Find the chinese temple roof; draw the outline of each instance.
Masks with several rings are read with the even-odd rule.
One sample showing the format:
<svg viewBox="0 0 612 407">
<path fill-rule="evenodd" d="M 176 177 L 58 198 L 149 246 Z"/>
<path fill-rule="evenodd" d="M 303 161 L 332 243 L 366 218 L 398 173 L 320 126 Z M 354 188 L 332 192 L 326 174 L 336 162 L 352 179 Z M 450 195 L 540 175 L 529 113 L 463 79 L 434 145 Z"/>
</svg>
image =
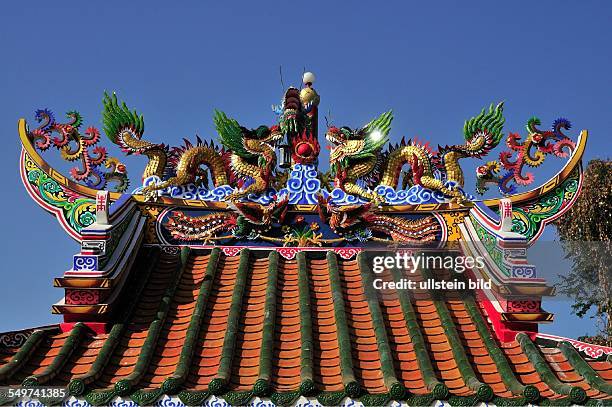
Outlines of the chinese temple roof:
<svg viewBox="0 0 612 407">
<path fill-rule="evenodd" d="M 558 118 L 548 130 L 540 130 L 538 118 L 528 120 L 526 138 L 508 132 L 505 151 L 476 170 L 476 194 L 494 185 L 503 196 L 480 201 L 464 189 L 465 176 L 458 160 L 484 157 L 503 140 L 503 104 L 492 105 L 464 123 L 463 144 L 432 149 L 429 144 L 411 140 L 387 146 L 393 115 L 389 110 L 358 129 L 328 126 L 325 138 L 331 145 L 330 173 L 319 170 L 318 107 L 320 98 L 312 86 L 314 75 L 308 74 L 303 89 L 289 88 L 275 110 L 280 118 L 274 125 L 247 129 L 221 111 L 213 115 L 220 145 L 198 139 L 175 148 L 145 140 L 144 118 L 111 95 L 104 95 L 103 133 L 124 152 L 148 159 L 141 184 L 130 193 L 126 167 L 99 145 L 101 132 L 93 127 L 80 131 L 83 120 L 77 112 L 68 112 L 69 123 L 59 123 L 48 108 L 36 111 L 37 128 L 32 130 L 24 119 L 19 121 L 22 181 L 31 198 L 56 218 L 65 231 L 81 245 L 68 270 L 53 281 L 65 294 L 51 309 L 64 318 L 61 324 L 0 334 L 0 386 L 60 386 L 68 389 L 67 397 L 41 399 L 45 404 L 100 405 L 122 403 L 129 405 L 275 404 L 280 405 L 386 405 L 390 403 L 472 405 L 482 402 L 498 405 L 551 404 L 593 404 L 612 399 L 612 349 L 539 333 L 538 325 L 554 321 L 541 302 L 555 291 L 528 260 L 528 249 L 548 225 L 569 210 L 580 192 L 586 129 L 574 140 L 562 133 L 571 127 L 568 120 Z M 413 291 L 397 288 L 405 276 L 393 267 L 373 271 L 372 253 L 397 253 L 408 250 L 430 250 L 483 258 L 483 265 L 457 273 L 443 267 L 421 267 L 410 277 L 418 281 L 460 281 L 470 288 L 439 291 L 426 287 Z M 548 156 L 566 160 L 555 176 L 530 191 L 517 191 L 535 180 L 526 169 L 538 167 Z M 42 154 L 53 147 L 75 166 L 66 177 L 47 163 Z M 395 288 L 377 289 L 377 280 L 396 284 Z M 0 391 L 0 404 L 18 402 Z M 469 284 L 487 280 L 489 288 Z"/>
</svg>

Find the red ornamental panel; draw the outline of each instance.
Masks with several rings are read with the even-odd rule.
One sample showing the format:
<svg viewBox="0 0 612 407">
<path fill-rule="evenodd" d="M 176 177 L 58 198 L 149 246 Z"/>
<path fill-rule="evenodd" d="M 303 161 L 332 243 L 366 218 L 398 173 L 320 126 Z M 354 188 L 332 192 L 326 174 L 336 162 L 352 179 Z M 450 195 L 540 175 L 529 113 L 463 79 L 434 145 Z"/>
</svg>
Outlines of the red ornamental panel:
<svg viewBox="0 0 612 407">
<path fill-rule="evenodd" d="M 99 291 L 95 290 L 77 290 L 67 289 L 65 297 L 65 303 L 71 305 L 90 305 L 99 303 L 100 298 Z"/>
<path fill-rule="evenodd" d="M 540 301 L 532 300 L 516 300 L 512 301 L 507 301 L 507 312 L 540 312 Z"/>
</svg>

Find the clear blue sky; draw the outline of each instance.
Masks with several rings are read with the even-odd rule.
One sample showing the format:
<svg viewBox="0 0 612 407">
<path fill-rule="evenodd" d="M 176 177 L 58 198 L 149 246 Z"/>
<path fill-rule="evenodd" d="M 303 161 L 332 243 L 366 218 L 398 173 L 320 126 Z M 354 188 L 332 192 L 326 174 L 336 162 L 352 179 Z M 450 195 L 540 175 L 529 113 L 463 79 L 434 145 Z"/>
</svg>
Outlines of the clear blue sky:
<svg viewBox="0 0 612 407">
<path fill-rule="evenodd" d="M 522 131 L 527 118 L 536 113 L 546 126 L 559 116 L 571 118 L 576 129 L 589 128 L 591 136 L 585 158 L 609 157 L 612 114 L 612 7 L 610 2 L 528 1 L 504 2 L 367 2 L 209 2 L 107 2 L 7 2 L 0 13 L 0 129 L 5 145 L 0 150 L 0 166 L 3 179 L 1 257 L 0 331 L 57 322 L 58 318 L 50 314 L 50 307 L 63 293 L 52 287 L 52 278 L 64 272 L 78 248 L 62 231 L 56 221 L 27 197 L 18 177 L 19 142 L 16 127 L 18 117 L 26 117 L 31 123 L 34 109 L 47 106 L 59 114 L 77 108 L 85 117 L 85 124 L 100 126 L 102 91 L 113 90 L 145 116 L 147 138 L 172 144 L 198 133 L 205 137 L 213 136 L 212 109 L 220 108 L 250 127 L 273 121 L 270 105 L 282 97 L 278 68 L 283 66 L 285 84 L 298 85 L 303 67 L 317 74 L 315 86 L 322 98 L 321 112 L 330 111 L 335 124 L 357 126 L 390 107 L 395 111 L 393 138 L 418 136 L 443 145 L 460 142 L 463 121 L 491 102 L 506 100 L 506 130 Z M 567 303 L 550 303 L 545 307 L 557 313 L 557 322 L 543 331 L 572 337 L 593 331 L 592 320 L 579 320 L 569 314 Z M 145 159 L 126 159 L 133 181 L 138 181 Z M 466 171 L 471 175 L 476 162 L 466 164 Z M 122 155 L 113 145 L 110 152 Z M 555 239 L 550 230 L 544 237 Z M 56 150 L 45 155 L 57 157 Z"/>
</svg>

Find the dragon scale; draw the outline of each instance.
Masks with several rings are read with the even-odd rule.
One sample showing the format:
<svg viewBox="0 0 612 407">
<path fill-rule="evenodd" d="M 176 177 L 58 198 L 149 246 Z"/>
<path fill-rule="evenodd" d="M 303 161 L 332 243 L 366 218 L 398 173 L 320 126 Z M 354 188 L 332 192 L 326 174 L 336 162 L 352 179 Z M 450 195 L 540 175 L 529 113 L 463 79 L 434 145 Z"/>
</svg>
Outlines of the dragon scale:
<svg viewBox="0 0 612 407">
<path fill-rule="evenodd" d="M 418 163 L 423 163 L 423 175 L 433 177 L 433 172 L 429 161 L 428 154 L 423 147 L 417 146 L 407 145 L 394 150 L 389 154 L 387 164 L 382 176 L 380 184 L 382 185 L 395 187 L 398 184 L 401 170 L 404 164 L 414 165 Z"/>
<path fill-rule="evenodd" d="M 269 145 L 258 140 L 245 140 L 244 144 L 248 151 L 259 155 L 265 163 L 263 167 L 249 163 L 245 158 L 232 154 L 230 160 L 232 169 L 239 177 L 249 177 L 253 179 L 252 183 L 242 190 L 238 190 L 228 195 L 227 200 L 234 201 L 253 193 L 260 193 L 266 190 L 269 184 L 269 180 L 276 162 L 276 155 L 274 149 Z"/>
<path fill-rule="evenodd" d="M 482 110 L 479 115 L 468 120 L 464 126 L 465 143 L 461 145 L 439 147 L 438 152 L 434 153 L 425 145 L 421 145 L 411 141 L 392 148 L 385 154 L 381 150 L 389 139 L 389 133 L 393 117 L 391 111 L 384 113 L 356 131 L 346 127 L 339 128 L 329 127 L 326 136 L 327 140 L 332 143 L 331 162 L 335 175 L 336 185 L 346 192 L 379 202 L 384 199 L 374 192 L 368 190 L 356 182 L 361 179 L 368 185 L 382 185 L 397 189 L 404 164 L 409 166 L 413 184 L 417 184 L 450 197 L 452 201 L 462 201 L 464 197 L 460 189 L 464 184 L 464 174 L 458 160 L 468 157 L 482 157 L 498 145 L 502 135 L 501 131 L 505 120 L 502 115 L 503 103 Z M 456 186 L 449 187 L 444 183 L 449 181 L 454 182 Z M 436 177 L 438 171 L 442 174 Z"/>
<path fill-rule="evenodd" d="M 146 165 L 142 177 L 143 180 L 152 176 L 162 177 L 167 163 L 167 152 L 163 145 L 156 144 L 139 138 L 135 133 L 134 128 L 128 127 L 119 132 L 117 139 L 118 143 L 125 152 L 136 154 L 141 154 L 147 156 L 149 160 Z"/>
<path fill-rule="evenodd" d="M 213 186 L 228 185 L 228 180 L 221 156 L 214 148 L 207 146 L 194 146 L 185 150 L 181 155 L 176 166 L 176 176 L 170 178 L 160 184 L 146 187 L 145 192 L 164 189 L 170 186 L 181 185 L 196 182 L 196 179 L 205 179 L 207 173 L 200 166 L 206 166 L 210 169 L 213 179 Z M 150 165 L 153 160 L 149 160 Z"/>
<path fill-rule="evenodd" d="M 380 185 L 390 186 L 394 188 L 398 185 L 402 167 L 407 163 L 412 169 L 412 173 L 415 183 L 429 189 L 436 190 L 453 197 L 459 197 L 462 195 L 458 191 L 445 187 L 442 181 L 434 177 L 433 168 L 430 154 L 424 147 L 416 145 L 406 145 L 394 150 L 390 153 L 386 167 L 381 178 Z M 453 181 L 462 187 L 464 183 L 464 179 L 463 172 L 459 164 L 458 160 L 465 156 L 457 151 L 449 151 L 443 155 L 444 167 L 448 181 Z"/>
</svg>

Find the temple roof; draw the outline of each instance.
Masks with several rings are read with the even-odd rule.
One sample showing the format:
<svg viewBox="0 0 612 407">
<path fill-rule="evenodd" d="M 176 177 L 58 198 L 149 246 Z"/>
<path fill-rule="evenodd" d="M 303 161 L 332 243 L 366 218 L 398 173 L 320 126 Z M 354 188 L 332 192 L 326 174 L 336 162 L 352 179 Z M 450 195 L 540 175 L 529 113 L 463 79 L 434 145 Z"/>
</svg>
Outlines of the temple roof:
<svg viewBox="0 0 612 407">
<path fill-rule="evenodd" d="M 334 252 L 301 252 L 289 260 L 274 250 L 248 250 L 235 251 L 142 247 L 123 290 L 122 302 L 113 315 L 105 333 L 96 334 L 79 322 L 63 332 L 56 326 L 27 333 L 28 339 L 17 346 L 3 348 L 0 357 L 0 385 L 29 384 L 67 386 L 73 395 L 83 397 L 92 404 L 106 403 L 116 396 L 129 396 L 140 404 L 150 404 L 163 394 L 177 394 L 185 404 L 200 404 L 211 394 L 222 396 L 231 404 L 244 404 L 252 397 L 270 396 L 278 404 L 290 403 L 301 395 L 317 397 L 323 404 L 338 404 L 346 396 L 360 399 L 367 404 L 384 404 L 395 399 L 430 404 L 434 399 L 461 400 L 469 405 L 483 399 L 501 405 L 505 399 L 528 400 L 562 399 L 576 403 L 594 399 L 611 398 L 612 364 L 601 357 L 591 358 L 564 341 L 546 345 L 529 335 L 520 333 L 514 340 L 503 342 L 497 338 L 484 308 L 472 298 L 449 292 L 444 300 L 427 293 L 415 300 L 399 289 L 382 294 L 372 288 L 372 273 L 362 254 L 346 259 Z M 429 270 L 420 274 L 436 276 L 443 271 Z"/>
<path fill-rule="evenodd" d="M 565 134 L 572 124 L 560 117 L 545 131 L 536 116 L 528 120 L 526 136 L 504 131 L 504 103 L 493 104 L 466 121 L 457 145 L 437 147 L 414 138 L 391 144 L 392 112 L 388 110 L 359 128 L 327 126 L 324 139 L 330 144 L 329 172 L 319 166 L 318 93 L 312 88 L 314 75 L 306 73 L 302 90 L 290 87 L 285 92 L 274 123 L 249 129 L 219 110 L 214 113 L 217 140 L 185 140 L 181 147 L 148 140 L 143 117 L 112 94 L 103 95 L 103 129 L 84 127 L 81 115 L 73 110 L 64 124 L 48 109 L 36 110 L 34 130 L 22 118 L 17 125 L 22 145 L 20 171 L 25 190 L 42 208 L 54 215 L 67 234 L 81 244 L 68 269 L 52 283 L 65 292 L 51 312 L 64 315 L 62 324 L 0 334 L 0 386 L 58 386 L 67 388 L 70 398 L 42 399 L 45 404 L 74 402 L 79 405 L 120 403 L 194 405 L 220 401 L 234 405 L 253 403 L 347 405 L 357 400 L 364 405 L 385 405 L 393 401 L 430 406 L 436 399 L 451 404 L 591 404 L 612 399 L 612 349 L 539 333 L 538 324 L 551 323 L 554 315 L 542 308 L 542 299 L 555 293 L 526 254 L 547 225 L 566 213 L 578 197 L 582 184 L 582 157 L 589 133 L 583 129 L 575 139 Z M 437 291 L 428 286 L 417 289 L 377 288 L 376 281 L 400 284 L 407 275 L 393 266 L 376 271 L 371 257 L 374 250 L 394 254 L 415 249 L 482 259 L 482 263 L 457 270 L 447 266 L 417 267 L 411 278 L 419 282 L 486 283 Z M 130 192 L 126 166 L 99 144 L 102 134 L 124 152 L 148 159 L 139 185 Z M 458 160 L 484 157 L 490 153 L 497 158 L 476 168 L 476 193 L 483 194 L 493 185 L 502 197 L 479 200 L 464 189 L 466 176 Z M 538 187 L 523 190 L 536 179 L 530 171 L 549 157 L 566 160 L 557 173 Z M 73 166 L 67 177 L 51 166 L 42 154 L 55 149 Z M 0 393 L 0 404 L 18 401 Z"/>
</svg>

